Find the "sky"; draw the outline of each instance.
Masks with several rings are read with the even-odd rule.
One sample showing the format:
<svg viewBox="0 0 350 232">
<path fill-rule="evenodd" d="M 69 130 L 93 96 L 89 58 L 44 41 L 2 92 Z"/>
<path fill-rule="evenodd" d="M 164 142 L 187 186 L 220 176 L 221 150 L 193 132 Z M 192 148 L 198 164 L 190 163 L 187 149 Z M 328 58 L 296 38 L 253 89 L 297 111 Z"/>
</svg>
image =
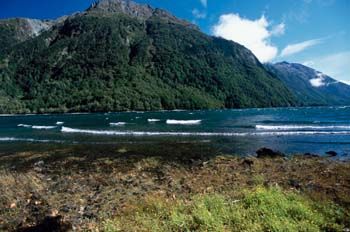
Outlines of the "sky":
<svg viewBox="0 0 350 232">
<path fill-rule="evenodd" d="M 350 0 L 135 0 L 136 2 L 149 4 L 155 7 L 166 9 L 178 17 L 186 19 L 198 25 L 204 33 L 225 38 L 240 43 L 252 51 L 262 63 L 284 61 L 304 64 L 324 73 L 336 79 L 350 84 Z M 0 0 L 0 18 L 21 17 L 44 19 L 53 19 L 79 11 L 85 10 L 95 0 Z"/>
</svg>

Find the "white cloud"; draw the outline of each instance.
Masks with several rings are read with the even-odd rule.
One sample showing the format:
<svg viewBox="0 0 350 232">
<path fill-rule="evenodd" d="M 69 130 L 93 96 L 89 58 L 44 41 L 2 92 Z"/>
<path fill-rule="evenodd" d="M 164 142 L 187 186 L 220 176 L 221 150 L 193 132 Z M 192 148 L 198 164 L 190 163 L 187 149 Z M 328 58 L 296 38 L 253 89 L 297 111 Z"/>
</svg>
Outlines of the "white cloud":
<svg viewBox="0 0 350 232">
<path fill-rule="evenodd" d="M 276 57 L 278 53 L 278 48 L 270 43 L 270 37 L 283 34 L 285 29 L 285 25 L 283 23 L 278 25 L 271 30 L 269 30 L 270 24 L 266 19 L 263 14 L 260 19 L 255 20 L 251 20 L 242 18 L 237 14 L 232 13 L 230 14 L 221 15 L 219 21 L 213 28 L 213 33 L 215 36 L 219 36 L 229 40 L 232 40 L 243 45 L 252 51 L 257 57 L 261 62 L 265 62 L 270 61 Z"/>
<path fill-rule="evenodd" d="M 314 58 L 314 59 L 303 62 L 304 63 L 308 63 L 308 65 L 306 65 L 316 70 L 321 71 L 331 77 L 346 83 L 350 81 L 350 51 L 346 51 L 342 52 L 336 53 L 321 57 Z"/>
<path fill-rule="evenodd" d="M 317 88 L 320 87 L 324 86 L 326 85 L 324 75 L 321 73 L 317 73 L 317 77 L 312 79 L 309 80 L 311 81 L 309 81 L 312 86 Z"/>
<path fill-rule="evenodd" d="M 310 61 L 305 61 L 301 64 L 305 66 L 310 66 L 310 67 L 315 64 L 314 63 L 312 60 L 308 60 Z"/>
<path fill-rule="evenodd" d="M 300 52 L 310 47 L 314 46 L 323 42 L 323 39 L 312 39 L 314 40 L 309 40 L 294 44 L 287 45 L 282 51 L 281 54 L 282 57 L 289 56 L 293 54 L 299 53 Z"/>
<path fill-rule="evenodd" d="M 208 7 L 207 6 L 207 0 L 200 0 L 201 3 L 204 8 Z"/>
<path fill-rule="evenodd" d="M 279 24 L 272 29 L 271 34 L 271 35 L 280 36 L 278 35 L 283 35 L 285 31 L 285 24 L 283 23 L 281 23 Z"/>
<path fill-rule="evenodd" d="M 198 19 L 202 19 L 206 18 L 207 14 L 204 12 L 200 12 L 199 10 L 195 8 L 195 9 L 192 10 L 192 13 L 194 17 Z"/>
</svg>

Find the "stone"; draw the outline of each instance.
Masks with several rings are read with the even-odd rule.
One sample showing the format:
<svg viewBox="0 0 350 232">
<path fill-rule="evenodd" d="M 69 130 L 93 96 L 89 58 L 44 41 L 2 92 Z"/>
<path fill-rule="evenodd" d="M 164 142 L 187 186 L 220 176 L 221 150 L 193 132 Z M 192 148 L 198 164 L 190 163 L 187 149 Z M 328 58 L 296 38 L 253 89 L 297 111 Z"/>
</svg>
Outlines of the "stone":
<svg viewBox="0 0 350 232">
<path fill-rule="evenodd" d="M 250 166 L 249 167 L 253 165 L 254 163 L 254 161 L 249 159 L 244 159 L 244 162 L 243 160 L 242 165 L 246 166 Z"/>
<path fill-rule="evenodd" d="M 284 157 L 286 156 L 282 153 L 278 151 L 274 151 L 268 148 L 264 148 L 266 147 L 262 148 L 257 151 L 256 150 L 257 156 L 257 158 L 271 158 Z"/>
<path fill-rule="evenodd" d="M 338 155 L 337 152 L 333 151 L 327 151 L 326 154 L 332 157 L 334 157 Z"/>
<path fill-rule="evenodd" d="M 306 153 L 305 152 L 304 157 L 311 158 L 316 158 L 320 156 L 315 154 L 310 153 Z"/>
</svg>

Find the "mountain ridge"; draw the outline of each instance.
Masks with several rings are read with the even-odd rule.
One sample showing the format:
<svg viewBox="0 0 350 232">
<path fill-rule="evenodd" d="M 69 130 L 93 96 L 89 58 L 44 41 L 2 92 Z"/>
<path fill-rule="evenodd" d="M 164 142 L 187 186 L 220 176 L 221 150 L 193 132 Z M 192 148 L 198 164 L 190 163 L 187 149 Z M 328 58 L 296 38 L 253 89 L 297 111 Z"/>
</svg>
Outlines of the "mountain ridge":
<svg viewBox="0 0 350 232">
<path fill-rule="evenodd" d="M 265 67 L 281 79 L 284 83 L 297 98 L 301 102 L 305 105 L 346 105 L 350 104 L 350 86 L 336 80 L 321 72 L 301 64 L 295 63 L 289 63 L 285 61 L 273 64 L 266 64 Z"/>
</svg>

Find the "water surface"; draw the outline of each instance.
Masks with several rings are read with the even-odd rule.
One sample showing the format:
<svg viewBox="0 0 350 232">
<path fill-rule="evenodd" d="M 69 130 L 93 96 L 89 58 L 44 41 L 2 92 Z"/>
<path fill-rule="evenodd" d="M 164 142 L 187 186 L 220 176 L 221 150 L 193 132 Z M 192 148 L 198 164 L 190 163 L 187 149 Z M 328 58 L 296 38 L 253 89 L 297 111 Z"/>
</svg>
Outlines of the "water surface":
<svg viewBox="0 0 350 232">
<path fill-rule="evenodd" d="M 27 146 L 35 147 L 53 145 L 68 146 L 74 144 L 144 144 L 149 147 L 153 144 L 192 144 L 214 147 L 218 152 L 223 153 L 246 155 L 254 153 L 258 148 L 269 147 L 289 154 L 310 152 L 311 153 L 323 154 L 327 151 L 332 150 L 338 152 L 342 157 L 350 153 L 350 106 L 335 107 L 279 108 L 259 109 L 229 110 L 183 111 L 139 112 L 107 113 L 81 114 L 46 115 L 1 115 L 0 120 L 0 151 L 15 151 Z"/>
</svg>

